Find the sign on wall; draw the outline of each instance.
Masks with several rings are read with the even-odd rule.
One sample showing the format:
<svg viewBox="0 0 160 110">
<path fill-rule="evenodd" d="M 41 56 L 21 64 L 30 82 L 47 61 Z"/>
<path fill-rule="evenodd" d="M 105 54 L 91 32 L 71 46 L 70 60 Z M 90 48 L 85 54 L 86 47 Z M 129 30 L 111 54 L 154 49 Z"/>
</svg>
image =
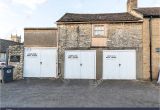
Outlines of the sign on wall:
<svg viewBox="0 0 160 110">
<path fill-rule="evenodd" d="M 67 57 L 71 59 L 72 57 L 73 59 L 78 58 L 78 55 L 70 55 Z"/>
<path fill-rule="evenodd" d="M 11 55 L 10 58 L 10 62 L 20 62 L 20 55 Z"/>
<path fill-rule="evenodd" d="M 34 57 L 38 56 L 37 53 L 27 53 L 28 58 L 30 56 L 34 56 Z"/>
</svg>

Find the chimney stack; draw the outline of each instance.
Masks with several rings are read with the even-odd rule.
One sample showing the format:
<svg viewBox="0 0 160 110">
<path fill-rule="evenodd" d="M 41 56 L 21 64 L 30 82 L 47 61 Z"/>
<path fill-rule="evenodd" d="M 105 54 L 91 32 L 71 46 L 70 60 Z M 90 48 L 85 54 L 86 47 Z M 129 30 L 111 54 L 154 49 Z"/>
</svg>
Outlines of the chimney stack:
<svg viewBox="0 0 160 110">
<path fill-rule="evenodd" d="M 137 8 L 138 2 L 137 4 L 137 0 L 128 0 L 127 3 L 127 12 L 131 12 L 133 9 Z"/>
</svg>

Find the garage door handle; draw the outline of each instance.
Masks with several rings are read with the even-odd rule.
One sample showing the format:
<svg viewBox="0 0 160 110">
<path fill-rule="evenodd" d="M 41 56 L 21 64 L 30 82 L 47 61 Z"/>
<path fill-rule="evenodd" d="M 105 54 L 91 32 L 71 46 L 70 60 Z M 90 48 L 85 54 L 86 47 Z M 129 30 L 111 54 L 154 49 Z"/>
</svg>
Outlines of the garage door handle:
<svg viewBox="0 0 160 110">
<path fill-rule="evenodd" d="M 82 64 L 79 65 L 82 66 Z"/>
<path fill-rule="evenodd" d="M 119 64 L 119 68 L 121 65 L 122 64 Z"/>
<path fill-rule="evenodd" d="M 42 62 L 39 63 L 42 64 Z"/>
</svg>

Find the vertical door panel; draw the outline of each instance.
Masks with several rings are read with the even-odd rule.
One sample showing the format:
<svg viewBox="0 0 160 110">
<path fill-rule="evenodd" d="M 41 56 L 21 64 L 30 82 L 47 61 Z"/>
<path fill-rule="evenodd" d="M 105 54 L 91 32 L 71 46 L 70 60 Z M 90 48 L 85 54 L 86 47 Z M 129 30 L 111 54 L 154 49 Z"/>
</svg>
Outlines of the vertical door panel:
<svg viewBox="0 0 160 110">
<path fill-rule="evenodd" d="M 57 67 L 56 69 L 57 65 L 56 67 L 57 59 L 57 49 L 49 48 L 45 48 L 41 49 L 41 54 L 40 63 L 41 69 L 41 73 L 40 77 L 56 77 L 56 73 L 57 69 L 56 71 Z"/>
<path fill-rule="evenodd" d="M 79 51 L 66 51 L 65 54 L 65 69 L 64 74 L 65 72 L 64 77 L 67 79 L 80 79 L 80 60 L 81 56 Z"/>
<path fill-rule="evenodd" d="M 22 77 L 39 77 L 40 75 L 40 62 L 39 64 L 40 56 L 40 50 L 35 48 L 25 48 L 24 57 L 24 76 Z"/>
<path fill-rule="evenodd" d="M 119 67 L 120 69 L 120 75 L 121 73 L 120 78 L 121 79 L 136 79 L 136 65 L 135 67 L 136 63 L 135 65 L 136 61 L 136 57 L 134 49 L 133 51 L 129 50 L 131 51 L 124 51 L 120 52 L 119 56 L 120 56 L 119 62 L 121 66 Z"/>
<path fill-rule="evenodd" d="M 119 53 L 116 51 L 104 51 L 103 54 L 103 79 L 118 79 L 120 77 L 119 68 L 119 62 L 118 64 L 119 60 Z"/>
<path fill-rule="evenodd" d="M 80 75 L 81 79 L 95 79 L 96 77 L 96 63 L 95 65 L 96 57 L 96 52 L 94 51 L 82 51 L 81 53 L 80 68 L 81 74 Z"/>
</svg>

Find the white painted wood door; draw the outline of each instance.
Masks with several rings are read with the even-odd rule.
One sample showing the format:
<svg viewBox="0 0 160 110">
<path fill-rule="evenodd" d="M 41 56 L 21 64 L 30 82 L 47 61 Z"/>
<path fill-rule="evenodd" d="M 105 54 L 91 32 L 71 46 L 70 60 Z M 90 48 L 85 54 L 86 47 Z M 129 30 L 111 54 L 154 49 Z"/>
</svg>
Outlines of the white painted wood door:
<svg viewBox="0 0 160 110">
<path fill-rule="evenodd" d="M 95 79 L 96 77 L 96 62 L 95 64 L 96 60 L 96 52 L 94 51 L 84 51 L 82 52 L 81 53 L 80 68 L 81 73 L 80 76 L 81 74 L 80 78 L 83 79 Z"/>
<path fill-rule="evenodd" d="M 119 71 L 119 66 L 118 68 L 119 60 L 118 56 L 119 58 L 119 56 L 117 52 L 115 51 L 110 52 L 112 51 L 106 51 L 108 52 L 103 52 L 103 79 L 112 79 L 114 76 L 115 79 L 119 78 L 119 74 L 120 76 Z"/>
<path fill-rule="evenodd" d="M 65 70 L 64 77 L 67 79 L 79 79 L 80 77 L 80 73 L 81 75 L 80 70 L 80 59 L 81 55 L 80 57 L 80 52 L 74 51 L 66 51 L 65 54 Z"/>
<path fill-rule="evenodd" d="M 43 63 L 39 65 L 41 66 L 41 75 L 39 76 L 44 77 L 56 77 L 57 71 L 57 49 L 47 48 L 49 49 L 43 49 L 42 48 L 41 53 L 40 63 Z"/>
<path fill-rule="evenodd" d="M 95 79 L 96 77 L 96 51 L 92 50 L 68 50 L 70 51 L 65 51 L 65 66 L 64 77 L 67 79 Z"/>
<path fill-rule="evenodd" d="M 57 73 L 57 49 L 55 48 L 25 48 L 24 57 L 24 73 L 23 77 L 56 77 Z"/>
<path fill-rule="evenodd" d="M 130 50 L 128 51 L 124 51 L 119 53 L 120 59 L 119 57 L 119 62 L 120 66 L 119 67 L 120 73 L 119 78 L 122 79 L 136 79 L 136 52 L 134 50 Z"/>
<path fill-rule="evenodd" d="M 103 53 L 103 79 L 136 79 L 136 54 L 135 50 L 104 50 Z"/>
<path fill-rule="evenodd" d="M 23 77 L 39 77 L 40 75 L 40 50 L 36 48 L 31 48 L 33 49 L 29 48 L 25 48 L 24 51 L 24 72 Z"/>
</svg>

